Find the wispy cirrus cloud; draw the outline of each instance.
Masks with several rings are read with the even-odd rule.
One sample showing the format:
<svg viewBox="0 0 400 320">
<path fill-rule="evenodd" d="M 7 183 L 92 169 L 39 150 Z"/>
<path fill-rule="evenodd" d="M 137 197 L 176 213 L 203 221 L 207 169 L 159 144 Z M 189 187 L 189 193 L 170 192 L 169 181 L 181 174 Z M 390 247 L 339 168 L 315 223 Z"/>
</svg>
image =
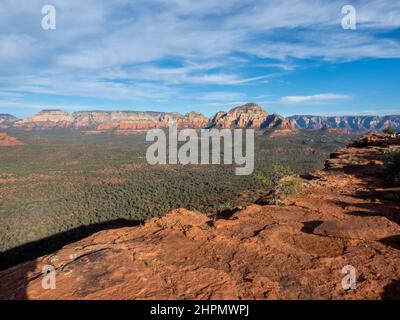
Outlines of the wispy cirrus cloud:
<svg viewBox="0 0 400 320">
<path fill-rule="evenodd" d="M 24 3 L 23 8 L 14 0 L 3 0 L 1 6 L 2 18 L 0 24 L 0 35 L 9 39 L 16 38 L 18 41 L 9 41 L 2 46 L 5 55 L 11 52 L 26 53 L 35 47 L 39 51 L 32 54 L 34 60 L 45 54 L 50 67 L 70 68 L 83 70 L 125 66 L 137 63 L 152 62 L 169 57 L 178 57 L 182 60 L 213 59 L 229 56 L 236 51 L 276 59 L 284 59 L 288 57 L 310 58 L 328 54 L 332 58 L 386 57 L 400 54 L 398 41 L 381 39 L 375 35 L 383 30 L 399 28 L 400 4 L 392 1 L 355 1 L 354 4 L 358 10 L 359 32 L 343 33 L 340 27 L 341 7 L 346 1 L 328 2 L 320 0 L 312 1 L 285 0 L 281 1 L 240 0 L 222 1 L 200 0 L 170 1 L 166 2 L 157 0 L 139 1 L 120 0 L 111 2 L 100 2 L 93 0 L 85 0 L 78 2 L 56 0 L 52 2 L 58 10 L 58 29 L 53 33 L 45 32 L 39 28 L 41 7 L 47 1 L 33 0 Z"/>
<path fill-rule="evenodd" d="M 348 100 L 353 99 L 351 95 L 342 94 L 328 93 L 322 93 L 318 94 L 303 96 L 286 96 L 282 97 L 274 103 L 281 104 L 303 104 L 307 103 L 312 104 L 317 104 L 340 100 Z"/>
<path fill-rule="evenodd" d="M 246 94 L 238 92 L 224 92 L 218 91 L 220 92 L 206 92 L 197 94 L 195 97 L 196 100 L 207 101 L 220 101 L 226 102 L 241 101 L 245 100 L 246 96 Z"/>
<path fill-rule="evenodd" d="M 77 100 L 84 98 L 109 99 L 113 101 L 120 99 L 133 104 L 146 100 L 148 105 L 163 100 L 181 100 L 185 102 L 196 92 L 230 90 L 246 88 L 248 97 L 261 95 L 265 85 L 284 74 L 295 72 L 302 63 L 309 60 L 336 63 L 365 59 L 400 58 L 400 42 L 398 37 L 389 35 L 400 28 L 400 3 L 396 1 L 366 0 L 356 0 L 352 3 L 357 9 L 358 28 L 354 31 L 345 31 L 340 27 L 341 7 L 348 1 L 296 0 L 269 1 L 265 0 L 234 0 L 226 1 L 204 0 L 125 0 L 107 1 L 85 0 L 78 1 L 56 0 L 51 1 L 57 10 L 57 30 L 48 32 L 40 29 L 41 8 L 48 0 L 1 0 L 0 7 L 0 89 L 28 96 L 34 94 L 71 97 Z M 275 102 L 283 104 L 318 103 L 346 99 L 321 94 L 312 96 L 290 96 Z M 251 90 L 254 85 L 258 85 L 258 93 Z M 239 97 L 230 101 L 242 101 Z M 328 92 L 335 89 L 323 88 Z M 216 103 L 211 98 L 208 103 Z"/>
</svg>

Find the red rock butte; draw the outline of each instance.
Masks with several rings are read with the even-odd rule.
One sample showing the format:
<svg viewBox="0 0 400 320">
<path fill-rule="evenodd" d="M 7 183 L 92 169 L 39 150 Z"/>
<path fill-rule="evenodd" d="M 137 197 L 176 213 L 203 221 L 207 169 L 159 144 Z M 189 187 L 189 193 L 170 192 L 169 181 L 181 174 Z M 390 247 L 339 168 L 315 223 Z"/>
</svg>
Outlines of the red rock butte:
<svg viewBox="0 0 400 320">
<path fill-rule="evenodd" d="M 1 133 L 0 131 L 0 147 L 11 146 L 22 145 L 23 143 L 17 139 L 5 133 Z"/>
</svg>

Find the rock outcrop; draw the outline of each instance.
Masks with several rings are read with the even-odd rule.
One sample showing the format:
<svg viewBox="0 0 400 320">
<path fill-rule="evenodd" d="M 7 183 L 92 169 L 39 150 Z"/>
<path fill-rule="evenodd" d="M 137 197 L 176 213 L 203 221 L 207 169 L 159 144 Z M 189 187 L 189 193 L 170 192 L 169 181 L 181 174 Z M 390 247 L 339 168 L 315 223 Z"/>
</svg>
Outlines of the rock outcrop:
<svg viewBox="0 0 400 320">
<path fill-rule="evenodd" d="M 386 185 L 382 175 L 385 170 L 385 153 L 390 149 L 370 145 L 339 150 L 331 159 L 342 159 L 357 158 L 362 165 L 354 166 L 346 161 L 336 164 L 335 168 L 317 171 L 300 178 L 285 179 L 281 189 L 279 205 L 252 205 L 229 216 L 219 217 L 181 209 L 175 210 L 163 217 L 149 220 L 142 226 L 111 229 L 98 232 L 77 242 L 69 244 L 59 250 L 0 272 L 0 298 L 5 299 L 400 299 L 400 243 L 400 201 L 387 200 L 374 190 Z M 56 290 L 46 290 L 42 288 L 43 268 L 50 264 L 56 269 Z M 343 274 L 342 269 L 350 264 L 356 271 L 356 289 L 348 290 L 342 287 Z M 285 191 L 295 180 L 300 186 L 300 192 L 285 195 Z"/>
<path fill-rule="evenodd" d="M 9 114 L 0 114 L 0 129 L 6 129 L 12 127 L 14 123 L 18 120 L 17 118 Z"/>
<path fill-rule="evenodd" d="M 346 217 L 342 220 L 331 220 L 325 221 L 320 225 L 314 229 L 313 233 L 319 235 L 330 236 L 330 237 L 354 239 L 364 240 L 377 241 L 387 238 L 395 237 L 400 235 L 400 226 L 384 217 L 380 216 L 366 216 L 362 217 L 354 216 Z"/>
<path fill-rule="evenodd" d="M 8 135 L 8 134 L 0 132 L 0 147 L 13 146 L 20 145 L 24 144 L 21 141 L 13 137 Z"/>
<path fill-rule="evenodd" d="M 294 120 L 290 119 L 284 119 L 276 128 L 276 129 L 285 130 L 297 130 L 298 128 L 297 124 Z"/>
<path fill-rule="evenodd" d="M 329 133 L 344 134 L 348 134 L 351 132 L 347 129 L 332 128 L 330 127 L 326 124 L 324 124 L 321 129 L 319 129 L 321 133 Z M 293 119 L 292 121 L 294 121 Z"/>
<path fill-rule="evenodd" d="M 295 134 L 298 132 L 298 128 L 296 123 L 294 120 L 288 119 L 276 114 L 268 115 L 267 119 L 263 125 L 263 128 L 267 129 L 264 134 L 266 136 L 270 138 L 281 137 Z"/>
<path fill-rule="evenodd" d="M 257 104 L 253 103 L 249 103 L 242 106 L 236 107 L 227 112 L 219 111 L 215 116 L 211 118 L 210 122 L 210 126 L 213 127 L 226 129 L 227 128 L 261 128 L 263 124 L 266 120 L 269 114 L 264 110 Z"/>
<path fill-rule="evenodd" d="M 254 103 L 250 103 L 245 105 L 237 107 L 227 112 L 218 112 L 210 121 L 210 126 L 220 128 L 243 128 L 266 129 L 280 130 L 283 135 L 292 133 L 297 130 L 297 126 L 296 122 L 275 113 L 273 114 L 269 114 L 260 106 Z"/>
<path fill-rule="evenodd" d="M 267 128 L 271 129 L 272 128 L 276 128 L 280 126 L 284 123 L 286 119 L 284 117 L 274 113 L 274 114 L 269 115 L 263 123 L 262 126 L 262 128 Z"/>
<path fill-rule="evenodd" d="M 177 122 L 178 129 L 179 128 L 190 128 L 199 129 L 206 128 L 209 124 L 209 119 L 202 114 L 198 112 L 188 112 L 184 117 L 180 117 Z"/>
</svg>

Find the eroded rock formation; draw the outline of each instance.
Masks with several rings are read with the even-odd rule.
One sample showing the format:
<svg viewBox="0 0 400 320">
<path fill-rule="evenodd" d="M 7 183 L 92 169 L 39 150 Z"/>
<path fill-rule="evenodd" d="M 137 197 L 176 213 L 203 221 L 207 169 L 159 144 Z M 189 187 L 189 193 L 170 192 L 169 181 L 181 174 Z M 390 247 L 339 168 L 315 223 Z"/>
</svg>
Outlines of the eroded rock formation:
<svg viewBox="0 0 400 320">
<path fill-rule="evenodd" d="M 286 118 L 277 114 L 269 114 L 259 104 L 249 103 L 234 108 L 227 112 L 223 111 L 218 112 L 209 119 L 197 112 L 192 112 L 182 115 L 178 113 L 123 111 L 83 111 L 70 114 L 60 110 L 44 110 L 33 116 L 27 117 L 21 120 L 9 115 L 0 115 L 0 129 L 15 128 L 26 130 L 45 130 L 57 128 L 62 129 L 66 128 L 92 132 L 96 130 L 100 132 L 114 130 L 120 134 L 155 128 L 167 128 L 170 122 L 176 122 L 180 128 L 191 128 L 198 129 L 211 127 L 220 128 L 244 128 L 285 130 L 289 133 L 298 129 L 323 130 L 343 134 L 349 131 L 362 131 L 381 130 L 391 127 L 400 130 L 400 116 L 396 115 L 380 117 L 368 116 L 329 117 L 315 116 L 293 116 Z"/>
<path fill-rule="evenodd" d="M 20 145 L 24 144 L 22 142 L 15 138 L 5 133 L 1 133 L 0 131 L 0 147 L 11 146 Z"/>
<path fill-rule="evenodd" d="M 177 113 L 147 112 L 125 111 L 86 111 L 69 114 L 61 110 L 43 110 L 37 114 L 9 124 L 9 126 L 25 130 L 62 129 L 96 130 L 100 131 L 119 130 L 117 131 L 141 130 L 145 130 L 153 128 L 166 128 L 172 122 L 176 122 L 179 128 L 202 128 L 206 127 L 208 123 L 208 119 L 199 113 L 192 112 L 183 116 Z"/>
<path fill-rule="evenodd" d="M 35 115 L 27 117 L 21 120 L 16 121 L 13 125 L 13 127 L 26 130 L 43 129 L 68 128 L 72 125 L 74 121 L 74 117 L 68 113 L 61 110 L 43 110 Z"/>
<path fill-rule="evenodd" d="M 250 103 L 245 105 L 234 108 L 228 112 L 218 112 L 215 116 L 211 118 L 210 125 L 214 127 L 226 129 L 227 128 L 261 128 L 263 124 L 266 120 L 269 114 L 260 106 L 254 103 Z"/>
</svg>

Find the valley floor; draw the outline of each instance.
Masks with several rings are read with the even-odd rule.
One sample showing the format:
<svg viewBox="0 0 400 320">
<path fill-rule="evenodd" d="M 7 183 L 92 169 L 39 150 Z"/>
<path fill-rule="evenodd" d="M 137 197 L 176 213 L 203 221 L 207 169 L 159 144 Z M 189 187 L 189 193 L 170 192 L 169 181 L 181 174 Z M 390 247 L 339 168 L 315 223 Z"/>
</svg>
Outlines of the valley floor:
<svg viewBox="0 0 400 320">
<path fill-rule="evenodd" d="M 301 194 L 288 196 L 281 199 L 278 205 L 253 205 L 224 218 L 217 218 L 182 209 L 175 210 L 163 217 L 150 219 L 142 226 L 122 228 L 102 231 L 80 241 L 67 245 L 58 251 L 40 258 L 15 266 L 0 273 L 0 298 L 5 299 L 400 299 L 400 203 L 395 199 L 385 199 L 388 194 L 379 191 L 384 185 L 381 179 L 383 148 L 379 147 L 341 149 L 328 163 L 329 169 L 314 172 L 303 180 Z M 44 265 L 53 265 L 56 270 L 56 290 L 46 290 L 42 289 L 42 269 Z M 354 266 L 356 273 L 356 290 L 346 290 L 342 289 L 343 268 L 347 265 Z M 349 159 L 357 159 L 358 163 L 349 165 Z"/>
</svg>

